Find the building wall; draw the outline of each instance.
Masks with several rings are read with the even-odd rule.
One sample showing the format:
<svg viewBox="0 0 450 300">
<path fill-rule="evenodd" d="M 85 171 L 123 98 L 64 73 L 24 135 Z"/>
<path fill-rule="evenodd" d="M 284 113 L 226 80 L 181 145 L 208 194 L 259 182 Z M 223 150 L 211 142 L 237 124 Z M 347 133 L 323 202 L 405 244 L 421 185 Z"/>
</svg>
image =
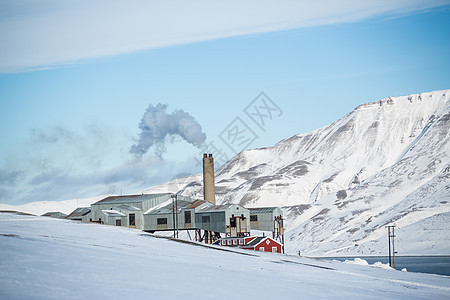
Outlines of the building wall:
<svg viewBox="0 0 450 300">
<path fill-rule="evenodd" d="M 171 194 L 165 194 L 160 196 L 148 199 L 141 201 L 129 202 L 127 201 L 123 203 L 118 202 L 114 203 L 97 204 L 91 205 L 91 217 L 93 221 L 97 221 L 101 218 L 105 225 L 105 216 L 102 212 L 102 210 L 111 210 L 111 209 L 119 211 L 127 216 L 126 221 L 122 221 L 123 226 L 129 226 L 129 218 L 130 214 L 135 214 L 135 218 L 136 228 L 143 230 L 144 228 L 144 220 L 143 213 L 149 209 L 163 203 L 171 198 Z M 124 204 L 140 209 L 138 211 L 134 210 L 128 210 L 119 207 Z M 182 196 L 178 196 L 178 199 L 181 200 L 190 199 L 186 197 Z M 116 225 L 114 220 L 113 224 L 109 224 L 111 221 L 108 220 L 108 225 Z"/>
<path fill-rule="evenodd" d="M 273 232 L 274 230 L 274 221 L 275 217 L 282 215 L 282 213 L 281 209 L 277 208 L 272 211 L 273 212 L 255 213 L 250 211 L 250 216 L 254 216 L 255 215 L 257 216 L 257 220 L 256 222 L 252 221 L 250 221 L 250 225 L 253 230 L 269 231 Z"/>
<path fill-rule="evenodd" d="M 197 212 L 195 215 L 195 223 L 197 228 L 199 229 L 216 232 L 225 233 L 226 229 L 226 225 L 225 212 L 223 211 L 220 211 L 216 212 Z M 204 222 L 205 218 L 209 218 L 210 222 Z"/>
<path fill-rule="evenodd" d="M 90 222 L 90 221 L 92 218 L 92 214 L 90 211 L 89 213 L 83 216 L 82 215 L 81 221 L 84 222 Z"/>
<path fill-rule="evenodd" d="M 162 213 L 160 214 L 147 214 L 143 216 L 144 220 L 144 225 L 143 230 L 150 231 L 156 231 L 173 230 L 175 226 L 174 227 L 174 223 L 173 213 Z M 182 213 L 178 213 L 178 216 L 174 216 L 178 219 L 178 228 L 182 230 L 184 223 L 184 216 L 181 216 L 185 213 L 184 212 Z M 158 219 L 162 219 L 162 220 L 166 219 L 166 224 L 158 224 Z"/>
<path fill-rule="evenodd" d="M 116 220 L 120 220 L 121 225 L 119 226 L 126 227 L 127 227 L 127 223 L 128 217 L 126 216 L 122 217 L 118 216 L 110 216 L 104 215 L 104 219 L 103 217 L 102 220 L 104 224 L 113 226 L 117 226 Z"/>
<path fill-rule="evenodd" d="M 242 217 L 242 214 L 244 217 L 243 221 L 241 218 L 241 223 L 242 227 L 240 228 L 241 232 L 250 232 L 250 217 L 249 210 L 244 208 L 244 207 L 238 205 L 234 205 L 225 211 L 226 228 L 227 227 L 230 231 L 230 219 L 233 215 L 237 217 Z"/>
<path fill-rule="evenodd" d="M 276 249 L 276 253 L 282 253 L 282 248 L 281 244 L 280 244 L 268 237 L 267 238 L 262 240 L 259 244 L 257 244 L 254 248 L 255 251 L 261 251 L 260 248 L 264 248 L 264 252 L 273 252 L 273 247 L 277 248 Z"/>
</svg>

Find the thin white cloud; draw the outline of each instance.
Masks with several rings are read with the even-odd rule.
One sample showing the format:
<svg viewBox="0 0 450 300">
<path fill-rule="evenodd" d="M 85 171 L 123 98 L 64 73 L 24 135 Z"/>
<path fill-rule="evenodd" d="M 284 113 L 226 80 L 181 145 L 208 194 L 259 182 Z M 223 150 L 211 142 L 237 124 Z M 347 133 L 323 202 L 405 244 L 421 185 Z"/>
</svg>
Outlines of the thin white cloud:
<svg viewBox="0 0 450 300">
<path fill-rule="evenodd" d="M 0 73 L 17 72 L 50 67 L 89 59 L 128 53 L 141 50 L 234 36 L 275 31 L 312 26 L 355 21 L 374 16 L 387 14 L 391 15 L 409 13 L 448 4 L 449 0 L 346 0 L 342 1 L 326 0 L 304 1 L 293 0 L 277 1 L 258 0 L 242 1 L 192 1 L 174 0 L 170 1 L 134 0 L 123 1 L 115 0 L 76 0 L 66 1 L 44 0 L 11 0 L 0 2 Z"/>
</svg>

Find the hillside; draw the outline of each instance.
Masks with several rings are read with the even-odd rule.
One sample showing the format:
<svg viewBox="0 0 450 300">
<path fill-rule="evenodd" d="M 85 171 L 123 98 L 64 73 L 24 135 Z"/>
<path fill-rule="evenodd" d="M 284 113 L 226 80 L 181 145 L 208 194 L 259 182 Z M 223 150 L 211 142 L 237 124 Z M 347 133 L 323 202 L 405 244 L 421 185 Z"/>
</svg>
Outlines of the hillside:
<svg viewBox="0 0 450 300">
<path fill-rule="evenodd" d="M 237 155 L 216 172 L 216 190 L 218 203 L 238 203 L 247 207 L 274 206 L 284 207 L 287 217 L 287 252 L 296 254 L 299 250 L 309 255 L 369 255 L 386 254 L 384 225 L 394 223 L 398 226 L 399 254 L 450 254 L 450 232 L 449 228 L 450 170 L 450 91 L 446 90 L 399 97 L 393 97 L 362 105 L 336 122 L 315 131 L 290 137 L 270 147 L 245 151 Z M 202 197 L 201 182 L 195 180 L 182 189 L 184 195 Z M 433 234 L 417 235 L 417 240 L 411 240 L 410 235 L 415 235 L 411 228 L 433 230 Z M 431 229 L 426 225 L 430 218 L 436 221 Z"/>
<path fill-rule="evenodd" d="M 131 229 L 61 220 L 49 218 L 0 213 L 0 277 L 0 298 L 5 299 L 70 299 L 101 298 L 202 299 L 228 299 L 232 293 L 244 298 L 272 298 L 295 299 L 299 298 L 370 299 L 388 298 L 393 299 L 434 299 L 447 297 L 450 291 L 448 277 L 435 275 L 403 272 L 395 270 L 276 254 L 233 249 L 225 247 L 200 245 L 195 243 L 181 243 Z"/>
</svg>

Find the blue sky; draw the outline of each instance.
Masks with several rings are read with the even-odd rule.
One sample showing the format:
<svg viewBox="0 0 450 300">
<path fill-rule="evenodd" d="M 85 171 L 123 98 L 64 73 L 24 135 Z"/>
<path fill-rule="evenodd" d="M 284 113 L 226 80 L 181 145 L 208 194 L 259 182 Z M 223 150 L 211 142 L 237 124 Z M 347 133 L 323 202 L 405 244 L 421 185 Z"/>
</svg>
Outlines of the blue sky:
<svg viewBox="0 0 450 300">
<path fill-rule="evenodd" d="M 248 1 L 245 5 L 233 1 L 221 5 L 200 1 L 188 7 L 184 2 L 118 1 L 32 1 L 0 1 L 0 80 L 0 125 L 2 140 L 0 148 L 0 203 L 20 203 L 71 199 L 111 193 L 134 193 L 182 174 L 198 173 L 202 170 L 196 161 L 205 150 L 214 154 L 218 164 L 241 150 L 272 145 L 284 138 L 317 129 L 339 119 L 360 104 L 388 97 L 450 88 L 450 7 L 448 1 L 398 1 L 393 4 L 388 1 L 344 1 L 338 5 L 331 1 L 318 1 L 315 5 L 298 1 Z M 246 130 L 239 143 L 228 134 L 234 129 Z M 146 144 L 144 154 L 129 153 L 132 146 Z M 156 112 L 163 116 L 164 123 L 149 120 Z M 148 116 L 143 127 L 139 127 L 144 114 Z M 203 133 L 206 137 L 201 146 L 198 142 Z M 253 114 L 255 107 L 259 109 L 260 116 Z"/>
</svg>

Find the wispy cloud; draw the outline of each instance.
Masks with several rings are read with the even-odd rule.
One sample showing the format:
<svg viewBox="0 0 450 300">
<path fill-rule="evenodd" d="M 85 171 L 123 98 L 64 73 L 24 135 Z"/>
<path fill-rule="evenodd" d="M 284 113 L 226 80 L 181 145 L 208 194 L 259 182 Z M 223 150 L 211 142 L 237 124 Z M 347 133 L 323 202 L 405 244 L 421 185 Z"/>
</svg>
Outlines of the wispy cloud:
<svg viewBox="0 0 450 300">
<path fill-rule="evenodd" d="M 169 1 L 135 0 L 128 1 L 110 0 L 74 1 L 34 0 L 12 0 L 0 2 L 0 72 L 20 72 L 72 63 L 84 60 L 132 52 L 141 50 L 241 35 L 344 22 L 350 22 L 379 15 L 391 15 L 409 13 L 448 4 L 449 0 L 378 0 L 366 1 L 354 0 L 338 1 L 328 0 L 306 1 L 287 0 L 283 1 L 254 0 L 248 1 L 187 1 L 177 0 Z"/>
<path fill-rule="evenodd" d="M 17 151 L 8 159 L 0 162 L 0 203 L 18 204 L 35 201 L 47 201 L 73 199 L 78 196 L 83 197 L 115 193 L 136 193 L 149 187 L 171 179 L 176 173 L 191 171 L 196 168 L 194 159 L 188 155 L 183 159 L 175 161 L 166 159 L 159 155 L 150 154 L 144 155 L 151 147 L 155 148 L 159 144 L 164 145 L 167 136 L 174 135 L 181 136 L 188 144 L 197 145 L 204 141 L 205 136 L 200 126 L 190 114 L 181 110 L 176 110 L 171 113 L 166 113 L 166 105 L 150 105 L 141 121 L 141 135 L 135 146 L 136 153 L 128 151 L 133 143 L 131 136 L 111 135 L 111 131 L 107 126 L 89 125 L 78 131 L 71 130 L 62 126 L 54 126 L 30 129 L 28 138 L 21 149 L 32 149 L 32 151 Z"/>
</svg>

